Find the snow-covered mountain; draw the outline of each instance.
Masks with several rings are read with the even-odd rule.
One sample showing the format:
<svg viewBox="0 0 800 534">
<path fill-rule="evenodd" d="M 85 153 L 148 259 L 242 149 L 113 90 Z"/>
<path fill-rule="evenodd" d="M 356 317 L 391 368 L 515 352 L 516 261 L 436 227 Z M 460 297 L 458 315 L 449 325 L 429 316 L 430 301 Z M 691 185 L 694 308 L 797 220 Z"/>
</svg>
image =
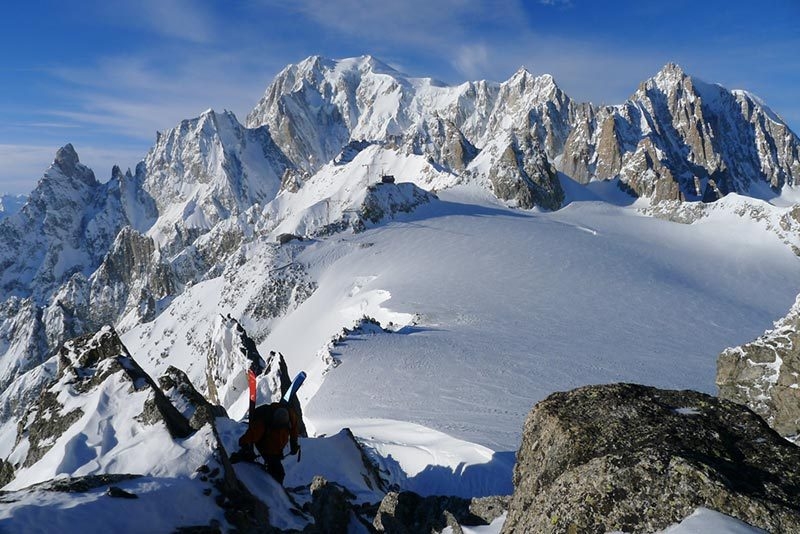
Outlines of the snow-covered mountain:
<svg viewBox="0 0 800 534">
<path fill-rule="evenodd" d="M 503 144 L 527 162 L 531 155 L 521 155 L 518 145 L 534 145 L 539 153 L 579 183 L 618 177 L 632 194 L 655 199 L 715 199 L 731 192 L 761 196 L 796 183 L 800 174 L 799 140 L 780 118 L 756 97 L 744 91 L 734 91 L 690 77 L 676 64 L 667 64 L 656 76 L 642 83 L 626 104 L 602 107 L 577 103 L 564 93 L 549 75 L 535 76 L 523 68 L 503 83 L 471 82 L 453 87 L 425 78 L 409 78 L 370 56 L 334 61 L 315 56 L 281 71 L 247 119 L 248 127 L 267 125 L 288 157 L 299 167 L 312 173 L 333 158 L 348 141 L 379 141 L 428 158 L 457 175 L 464 175 L 475 155 L 509 134 L 522 141 Z M 560 204 L 558 191 L 552 192 L 550 206 Z"/>
<path fill-rule="evenodd" d="M 708 84 L 688 75 L 676 64 L 668 64 L 654 77 L 644 82 L 624 105 L 596 110 L 575 129 L 564 153 L 563 170 L 580 181 L 617 176 L 634 194 L 655 199 L 715 200 L 730 192 L 758 196 L 774 196 L 785 185 L 796 185 L 800 170 L 798 138 L 783 121 L 756 97 L 744 91 L 730 91 L 716 84 Z"/>
<path fill-rule="evenodd" d="M 670 64 L 618 107 L 574 103 L 547 75 L 535 76 L 522 68 L 504 83 L 472 82 L 453 87 L 428 79 L 410 78 L 371 57 L 334 61 L 314 56 L 279 73 L 243 126 L 231 113 L 206 112 L 163 133 L 133 173 L 115 168 L 109 181 L 100 184 L 70 144 L 62 148 L 23 208 L 0 222 L 0 471 L 12 490 L 65 474 L 122 474 L 126 468 L 149 477 L 161 477 L 157 464 L 139 465 L 120 456 L 129 444 L 157 442 L 164 429 L 140 428 L 139 406 L 160 389 L 181 412 L 190 405 L 174 392 L 193 390 L 225 408 L 229 417 L 216 418 L 216 433 L 194 428 L 206 456 L 218 443 L 232 453 L 246 412 L 245 371 L 255 352 L 263 355 L 270 370 L 259 389 L 260 402 L 277 397 L 282 375 L 304 369 L 309 376 L 299 395 L 309 433 L 308 451 L 346 453 L 354 462 L 338 470 L 317 457 L 288 472 L 307 489 L 316 469 L 358 493 L 359 503 L 375 502 L 391 487 L 467 497 L 510 493 L 514 449 L 519 445 L 522 421 L 533 404 L 553 392 L 586 384 L 625 381 L 712 393 L 717 353 L 756 337 L 789 307 L 800 290 L 800 219 L 797 214 L 798 139 L 774 113 L 752 96 L 698 81 Z M 84 345 L 116 334 L 114 361 L 133 360 L 150 379 L 150 389 L 130 385 L 115 366 L 113 377 L 93 364 L 58 362 L 64 343 L 80 336 Z M 37 437 L 43 391 L 82 409 L 64 436 Z M 292 519 L 292 503 L 269 486 L 256 497 L 279 509 L 280 528 L 303 528 L 311 518 Z M 165 479 L 187 477 L 200 463 L 179 460 Z M 237 474 L 253 492 L 262 479 L 237 468 Z M 119 437 L 107 438 L 98 417 L 111 423 Z M 230 518 L 214 515 L 190 521 L 231 523 Z M 44 456 L 28 460 L 33 438 Z M 172 442 L 163 450 L 182 458 Z M 686 201 L 721 197 L 712 204 Z M 187 443 L 187 458 L 200 453 Z"/>
</svg>

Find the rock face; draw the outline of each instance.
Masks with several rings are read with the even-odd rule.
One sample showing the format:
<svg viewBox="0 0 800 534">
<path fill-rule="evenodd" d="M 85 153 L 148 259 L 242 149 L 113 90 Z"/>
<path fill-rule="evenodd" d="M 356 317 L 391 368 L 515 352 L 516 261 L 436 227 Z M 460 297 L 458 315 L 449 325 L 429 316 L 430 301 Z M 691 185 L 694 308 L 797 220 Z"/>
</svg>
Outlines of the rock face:
<svg viewBox="0 0 800 534">
<path fill-rule="evenodd" d="M 137 168 L 136 175 L 144 191 L 153 198 L 159 217 L 155 224 L 161 247 L 171 254 L 177 253 L 201 235 L 207 232 L 218 222 L 240 214 L 257 203 L 265 203 L 274 198 L 280 187 L 281 179 L 290 165 L 281 151 L 275 144 L 266 128 L 245 129 L 231 112 L 217 113 L 209 109 L 198 118 L 183 121 L 176 127 L 158 136 L 156 144 Z"/>
<path fill-rule="evenodd" d="M 720 397 L 745 405 L 760 415 L 780 434 L 787 437 L 800 438 L 800 295 L 786 316 L 775 323 L 774 327 L 754 341 L 741 346 L 727 349 L 720 354 L 717 361 L 717 383 Z"/>
<path fill-rule="evenodd" d="M 329 482 L 320 476 L 315 476 L 310 486 L 310 492 L 312 496 L 312 501 L 310 505 L 310 510 L 315 520 L 314 532 L 347 532 L 350 521 L 350 505 L 346 491 L 335 484 Z"/>
<path fill-rule="evenodd" d="M 754 96 L 744 91 L 730 91 L 716 84 L 708 84 L 688 75 L 677 65 L 669 63 L 652 78 L 645 81 L 623 105 L 597 108 L 588 107 L 577 108 L 564 149 L 560 169 L 580 182 L 618 177 L 625 189 L 635 195 L 656 200 L 696 200 L 713 201 L 733 191 L 747 195 L 754 186 L 764 184 L 778 191 L 786 184 L 796 183 L 800 177 L 799 139 L 780 118 Z"/>
<path fill-rule="evenodd" d="M 436 496 L 424 497 L 412 492 L 389 492 L 381 502 L 372 526 L 379 532 L 394 534 L 411 534 L 421 532 L 431 533 L 440 532 L 448 528 L 454 533 L 463 533 L 461 526 L 474 526 L 487 525 L 505 512 L 508 503 L 505 497 L 493 497 L 470 499 L 448 496 Z"/>
<path fill-rule="evenodd" d="M 514 490 L 503 532 L 567 532 L 572 533 L 653 532 L 680 521 L 702 505 L 771 532 L 794 532 L 800 530 L 800 449 L 779 436 L 748 408 L 697 392 L 664 390 L 629 384 L 583 387 L 569 392 L 553 394 L 535 406 L 526 421 L 514 473 Z"/>
<path fill-rule="evenodd" d="M 546 157 L 530 135 L 519 137 L 514 135 L 510 137 L 502 150 L 501 155 L 490 168 L 488 178 L 492 186 L 492 190 L 499 199 L 509 201 L 520 208 L 529 209 L 538 206 L 553 210 L 558 209 L 565 198 L 555 169 L 548 161 Z"/>
<path fill-rule="evenodd" d="M 375 224 L 387 219 L 392 219 L 399 213 L 408 213 L 420 206 L 428 203 L 438 197 L 410 183 L 395 184 L 391 183 L 377 183 L 367 187 L 367 192 L 361 205 L 357 212 L 357 219 L 350 223 L 356 231 L 361 231 L 370 223 Z"/>
<path fill-rule="evenodd" d="M 251 368 L 259 374 L 265 369 L 266 363 L 257 350 L 255 342 L 248 335 L 240 323 L 229 316 L 219 316 L 216 320 L 207 357 L 208 361 L 206 375 L 209 400 L 226 408 L 228 408 L 248 387 L 247 371 Z"/>
<path fill-rule="evenodd" d="M 213 405 L 207 401 L 205 397 L 196 390 L 187 376 L 182 370 L 170 366 L 158 381 L 160 388 L 172 405 L 176 407 L 188 421 L 191 428 L 197 430 L 206 424 L 213 423 L 214 417 L 227 417 L 226 411 L 220 405 Z"/>
<path fill-rule="evenodd" d="M 99 184 L 92 170 L 80 163 L 78 155 L 72 145 L 68 144 L 58 150 L 53 162 L 19 212 L 0 221 L 0 296 L 4 299 L 10 296 L 31 297 L 40 302 L 52 291 L 76 273 L 89 274 L 97 267 L 120 229 L 129 222 L 130 216 L 122 202 L 123 177 L 119 174 L 106 184 Z"/>
</svg>

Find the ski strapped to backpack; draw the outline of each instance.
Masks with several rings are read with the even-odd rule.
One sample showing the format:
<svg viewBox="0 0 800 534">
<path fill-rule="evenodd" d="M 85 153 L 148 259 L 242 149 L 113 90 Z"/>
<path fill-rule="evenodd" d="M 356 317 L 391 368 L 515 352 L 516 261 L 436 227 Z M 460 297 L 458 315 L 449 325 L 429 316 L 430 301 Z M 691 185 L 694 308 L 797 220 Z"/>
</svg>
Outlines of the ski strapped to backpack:
<svg viewBox="0 0 800 534">
<path fill-rule="evenodd" d="M 300 371 L 296 376 L 288 389 L 284 394 L 280 402 L 283 403 L 288 404 L 297 391 L 306 379 L 307 375 L 304 371 Z"/>
</svg>

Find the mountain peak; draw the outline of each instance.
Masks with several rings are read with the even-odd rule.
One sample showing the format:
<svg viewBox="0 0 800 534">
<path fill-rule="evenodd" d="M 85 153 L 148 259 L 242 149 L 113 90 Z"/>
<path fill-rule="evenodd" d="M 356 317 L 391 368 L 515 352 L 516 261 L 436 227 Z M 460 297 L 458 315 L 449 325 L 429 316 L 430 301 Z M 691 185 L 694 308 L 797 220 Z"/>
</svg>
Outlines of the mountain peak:
<svg viewBox="0 0 800 534">
<path fill-rule="evenodd" d="M 379 73 L 396 75 L 401 74 L 395 69 L 383 61 L 371 55 L 364 55 L 359 58 L 363 63 L 366 66 L 373 72 Z"/>
<path fill-rule="evenodd" d="M 524 79 L 529 76 L 532 76 L 532 73 L 523 65 L 518 68 L 516 72 L 512 75 L 511 79 L 521 78 Z"/>
<path fill-rule="evenodd" d="M 320 55 L 312 55 L 299 62 L 296 66 L 299 72 L 305 72 L 305 73 L 322 71 L 326 68 L 331 68 L 336 62 Z"/>
<path fill-rule="evenodd" d="M 672 73 L 680 75 L 686 74 L 682 68 L 679 64 L 672 62 L 667 62 L 662 68 L 659 72 L 662 73 Z"/>
<path fill-rule="evenodd" d="M 534 75 L 527 67 L 521 66 L 512 76 L 508 81 L 512 83 L 529 84 L 534 84 L 538 87 L 558 87 L 553 76 L 549 74 Z"/>
<path fill-rule="evenodd" d="M 670 83 L 679 83 L 688 76 L 683 69 L 676 63 L 669 62 L 658 72 L 654 78 L 656 82 L 660 85 L 665 82 Z"/>
<path fill-rule="evenodd" d="M 68 143 L 57 151 L 54 163 L 57 166 L 65 173 L 71 174 L 75 169 L 79 162 L 79 158 L 77 153 L 72 145 Z"/>
</svg>

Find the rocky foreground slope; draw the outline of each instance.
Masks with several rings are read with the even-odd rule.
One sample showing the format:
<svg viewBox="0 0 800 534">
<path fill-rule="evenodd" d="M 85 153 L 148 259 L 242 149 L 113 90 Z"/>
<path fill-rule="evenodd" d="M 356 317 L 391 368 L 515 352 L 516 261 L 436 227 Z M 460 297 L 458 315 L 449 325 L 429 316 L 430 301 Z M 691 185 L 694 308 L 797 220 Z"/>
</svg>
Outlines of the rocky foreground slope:
<svg viewBox="0 0 800 534">
<path fill-rule="evenodd" d="M 743 406 L 696 392 L 663 390 L 628 383 L 589 387 L 554 394 L 538 404 L 527 418 L 514 472 L 515 487 L 503 533 L 558 533 L 655 532 L 681 520 L 698 507 L 713 509 L 773 533 L 800 531 L 800 450 L 771 430 L 761 418 Z"/>
<path fill-rule="evenodd" d="M 469 499 L 443 495 L 425 497 L 397 488 L 364 447 L 346 429 L 334 436 L 302 439 L 307 455 L 301 480 L 290 462 L 290 480 L 304 482 L 285 491 L 252 464 L 230 464 L 228 457 L 243 426 L 228 419 L 221 408 L 210 405 L 192 386 L 180 370 L 171 369 L 156 383 L 142 372 L 113 331 L 107 328 L 96 335 L 72 341 L 62 353 L 58 375 L 27 414 L 16 452 L 0 464 L 5 491 L 0 492 L 0 529 L 26 529 L 53 505 L 66 520 L 92 520 L 99 529 L 131 528 L 142 509 L 153 515 L 151 527 L 167 531 L 179 526 L 201 532 L 239 531 L 244 532 L 383 532 L 401 534 L 424 532 L 465 532 L 464 528 L 488 525 L 507 533 L 650 533 L 680 522 L 701 506 L 774 533 L 800 530 L 800 449 L 779 436 L 748 408 L 696 392 L 663 390 L 631 384 L 591 386 L 552 395 L 535 406 L 527 419 L 514 473 L 514 495 Z M 14 480 L 23 474 L 40 482 L 26 489 Z M 72 479 L 58 477 L 65 462 L 72 462 Z M 188 509 L 177 491 L 194 495 Z"/>
</svg>

